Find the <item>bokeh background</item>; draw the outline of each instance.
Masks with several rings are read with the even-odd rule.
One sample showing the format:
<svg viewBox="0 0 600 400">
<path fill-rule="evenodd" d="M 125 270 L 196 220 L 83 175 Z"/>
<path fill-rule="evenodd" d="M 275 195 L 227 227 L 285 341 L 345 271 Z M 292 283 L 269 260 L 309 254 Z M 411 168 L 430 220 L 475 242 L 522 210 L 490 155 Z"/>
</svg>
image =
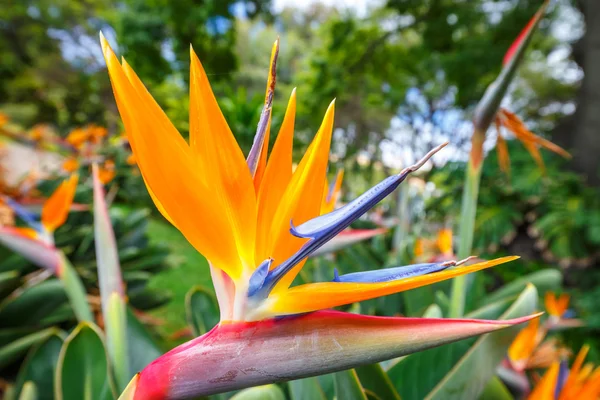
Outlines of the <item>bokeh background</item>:
<svg viewBox="0 0 600 400">
<path fill-rule="evenodd" d="M 37 190 L 48 195 L 61 177 L 63 157 L 26 145 L 38 134 L 65 137 L 75 129 L 93 124 L 107 129 L 108 143 L 121 137 L 122 128 L 100 48 L 98 32 L 103 32 L 117 53 L 126 58 L 185 137 L 188 129 L 189 44 L 193 45 L 206 70 L 223 111 L 243 151 L 249 151 L 262 107 L 271 46 L 278 36 L 281 42 L 272 126 L 278 130 L 291 89 L 297 87 L 298 103 L 294 149 L 297 160 L 310 142 L 331 99 L 337 98 L 330 176 L 344 168 L 343 200 L 351 199 L 388 174 L 408 165 L 434 145 L 449 140 L 450 145 L 396 197 L 387 200 L 369 217 L 359 222 L 358 227 L 389 226 L 390 233 L 330 256 L 311 261 L 300 280 L 331 279 L 333 266 L 349 271 L 414 260 L 417 238 L 434 238 L 441 228 L 457 229 L 464 172 L 470 146 L 472 109 L 501 69 L 503 54 L 542 2 L 535 0 L 314 0 L 305 2 L 289 0 L 3 0 L 0 5 L 0 109 L 3 129 L 21 133 L 27 143 L 2 147 L 2 190 L 6 195 L 23 183 L 24 176 L 33 170 L 43 182 Z M 495 150 L 496 130 L 488 133 L 475 236 L 475 254 L 486 258 L 516 253 L 523 259 L 478 275 L 469 296 L 481 296 L 532 272 L 549 269 L 560 271 L 564 290 L 572 295 L 572 308 L 587 326 L 563 333 L 562 339 L 576 350 L 585 342 L 593 344 L 589 360 L 599 362 L 600 286 L 600 3 L 596 0 L 553 0 L 503 105 L 524 120 L 530 129 L 572 152 L 570 161 L 544 151 L 545 171 L 538 167 L 522 145 L 508 134 L 511 169 L 509 177 L 500 170 Z M 191 337 L 186 320 L 186 294 L 195 285 L 211 288 L 207 262 L 157 213 L 134 166 L 127 165 L 128 147 L 118 144 L 105 151 L 116 164 L 108 189 L 129 299 L 163 350 Z M 98 296 L 90 214 L 74 212 L 55 237 L 81 276 L 92 299 Z M 443 303 L 444 286 L 434 286 L 363 304 L 363 313 L 421 315 L 430 303 Z M 23 309 L 4 315 L 0 329 L 28 326 L 45 318 L 68 326 L 69 319 L 56 295 L 55 302 L 29 316 Z M 37 272 L 22 259 L 3 248 L 0 258 L 0 273 L 18 267 L 22 278 Z M 90 202 L 91 191 L 78 190 L 77 202 Z M 0 285 L 0 297 L 10 292 Z"/>
</svg>

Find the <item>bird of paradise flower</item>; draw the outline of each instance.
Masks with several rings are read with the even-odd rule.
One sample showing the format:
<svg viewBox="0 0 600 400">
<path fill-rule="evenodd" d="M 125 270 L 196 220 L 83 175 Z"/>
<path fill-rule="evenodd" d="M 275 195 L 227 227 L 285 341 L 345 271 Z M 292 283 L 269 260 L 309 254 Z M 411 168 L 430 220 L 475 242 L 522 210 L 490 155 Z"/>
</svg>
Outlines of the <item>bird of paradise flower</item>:
<svg viewBox="0 0 600 400">
<path fill-rule="evenodd" d="M 121 398 L 126 399 L 174 399 L 213 394 L 258 385 L 332 372 L 399 356 L 526 321 L 534 316 L 505 321 L 371 317 L 345 313 L 326 309 L 419 287 L 507 262 L 518 257 L 507 257 L 457 268 L 462 262 L 431 263 L 336 276 L 334 281 L 291 286 L 307 258 L 389 194 L 445 145 L 438 146 L 414 165 L 384 180 L 353 201 L 336 210 L 320 215 L 334 118 L 334 101 L 327 110 L 322 125 L 296 169 L 292 173 L 292 147 L 297 91 L 292 91 L 279 134 L 269 155 L 268 148 L 278 42 L 273 47 L 265 102 L 254 143 L 246 160 L 217 104 L 204 69 L 194 51 L 190 48 L 190 135 L 188 143 L 179 133 L 125 60 L 119 61 L 102 34 L 101 42 L 116 101 L 131 146 L 147 188 L 158 209 L 208 260 L 220 310 L 220 323 L 208 333 L 176 348 L 157 359 L 135 376 Z"/>
</svg>

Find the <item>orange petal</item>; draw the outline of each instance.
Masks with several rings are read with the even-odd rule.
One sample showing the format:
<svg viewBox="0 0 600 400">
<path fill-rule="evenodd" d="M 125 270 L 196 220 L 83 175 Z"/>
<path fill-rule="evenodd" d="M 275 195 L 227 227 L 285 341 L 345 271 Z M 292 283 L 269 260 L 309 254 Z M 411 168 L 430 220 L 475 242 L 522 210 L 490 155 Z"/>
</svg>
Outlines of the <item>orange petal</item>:
<svg viewBox="0 0 600 400">
<path fill-rule="evenodd" d="M 73 201 L 78 181 L 78 175 L 73 173 L 70 178 L 62 182 L 52 195 L 48 199 L 43 206 L 41 216 L 41 221 L 46 230 L 52 232 L 66 221 L 69 212 Z"/>
<path fill-rule="evenodd" d="M 268 253 L 268 246 L 273 234 L 272 226 L 273 218 L 282 199 L 292 176 L 292 156 L 293 140 L 296 106 L 296 92 L 294 88 L 291 94 L 288 104 L 284 119 L 268 161 L 259 191 L 258 196 L 258 211 L 257 234 L 256 256 L 257 260 L 263 260 L 273 255 Z"/>
<path fill-rule="evenodd" d="M 236 141 L 217 103 L 204 70 L 194 51 L 190 48 L 191 61 L 190 78 L 190 144 L 195 160 L 211 191 L 211 196 L 218 198 L 221 206 L 212 212 L 221 213 L 227 216 L 236 245 L 238 255 L 243 261 L 246 267 L 253 269 L 257 266 L 254 259 L 256 224 L 257 216 L 256 195 L 251 174 L 243 154 Z"/>
<path fill-rule="evenodd" d="M 541 156 L 534 155 L 539 152 L 536 146 L 540 146 L 558 154 L 565 158 L 571 158 L 570 154 L 559 146 L 533 133 L 529 130 L 527 128 L 520 118 L 506 109 L 501 109 L 500 112 L 502 120 L 502 124 L 508 129 L 515 134 L 515 135 L 525 146 L 530 152 L 536 161 L 540 165 Z M 544 169 L 542 161 L 541 168 Z M 533 152 L 531 148 L 536 148 Z"/>
<path fill-rule="evenodd" d="M 307 240 L 295 237 L 289 232 L 291 220 L 297 226 L 319 215 L 321 204 L 321 197 L 325 180 L 329 155 L 334 116 L 334 101 L 328 108 L 321 126 L 303 158 L 293 174 L 290 182 L 273 217 L 270 243 L 267 248 L 267 252 L 274 260 L 272 267 L 273 268 L 292 256 Z M 288 288 L 304 263 L 300 263 L 291 270 L 278 283 L 274 291 L 284 290 Z"/>
<path fill-rule="evenodd" d="M 566 293 L 562 293 L 564 294 L 561 294 L 556 303 L 557 305 L 557 310 L 560 314 L 557 316 L 561 316 L 567 311 L 569 304 L 570 300 L 570 296 Z"/>
<path fill-rule="evenodd" d="M 440 252 L 445 255 L 449 255 L 453 254 L 453 233 L 451 229 L 441 229 L 438 233 L 436 241 L 436 244 Z"/>
<path fill-rule="evenodd" d="M 143 177 L 154 199 L 160 199 L 159 208 L 164 208 L 168 216 L 194 247 L 217 266 L 234 278 L 239 276 L 241 269 L 230 227 L 224 213 L 218 212 L 218 200 L 206 185 L 192 157 L 189 147 L 128 65 L 120 65 L 105 39 L 101 37 L 105 59 L 107 64 L 118 108 L 124 123 L 128 137 Z"/>
<path fill-rule="evenodd" d="M 581 388 L 572 399 L 598 399 L 600 396 L 600 367 L 597 367 L 591 375 L 585 382 Z"/>
<path fill-rule="evenodd" d="M 512 343 L 508 350 L 508 356 L 511 363 L 517 371 L 522 371 L 525 367 L 528 361 L 532 355 L 540 340 L 538 340 L 539 336 L 539 319 L 535 319 L 530 321 L 526 328 L 521 330 Z"/>
<path fill-rule="evenodd" d="M 514 260 L 520 257 L 510 256 L 479 263 L 473 265 L 450 269 L 434 273 L 399 280 L 376 283 L 353 283 L 325 282 L 301 285 L 293 287 L 284 292 L 272 293 L 267 300 L 268 311 L 274 315 L 281 315 L 301 313 L 330 308 L 392 294 L 428 285 L 462 275 L 488 268 Z"/>
<path fill-rule="evenodd" d="M 558 377 L 560 366 L 560 362 L 555 362 L 547 371 L 542 378 L 536 385 L 531 393 L 527 399 L 530 400 L 549 400 L 554 399 L 554 395 Z"/>
<path fill-rule="evenodd" d="M 543 159 L 539 150 L 536 144 L 528 141 L 522 141 L 522 142 L 524 146 L 530 154 L 540 169 L 543 175 L 546 173 L 545 165 Z"/>
<path fill-rule="evenodd" d="M 557 311 L 556 298 L 554 293 L 552 292 L 546 292 L 544 297 L 544 301 L 546 310 L 549 314 L 549 315 L 558 316 Z"/>
<path fill-rule="evenodd" d="M 499 122 L 497 118 L 495 123 L 497 131 L 497 137 L 496 148 L 498 156 L 498 160 L 499 166 L 502 171 L 508 175 L 510 175 L 510 161 L 507 144 L 505 138 L 501 135 Z"/>
<path fill-rule="evenodd" d="M 76 172 L 79 167 L 79 163 L 76 158 L 72 157 L 68 157 L 63 163 L 62 168 L 65 172 L 70 173 Z"/>
<path fill-rule="evenodd" d="M 571 368 L 568 376 L 563 386 L 562 390 L 560 394 L 559 400 L 563 400 L 574 399 L 574 396 L 579 389 L 580 389 L 580 385 L 578 385 L 578 379 L 581 368 L 589 350 L 589 346 L 584 345 L 581 349 L 576 358 Z"/>
</svg>

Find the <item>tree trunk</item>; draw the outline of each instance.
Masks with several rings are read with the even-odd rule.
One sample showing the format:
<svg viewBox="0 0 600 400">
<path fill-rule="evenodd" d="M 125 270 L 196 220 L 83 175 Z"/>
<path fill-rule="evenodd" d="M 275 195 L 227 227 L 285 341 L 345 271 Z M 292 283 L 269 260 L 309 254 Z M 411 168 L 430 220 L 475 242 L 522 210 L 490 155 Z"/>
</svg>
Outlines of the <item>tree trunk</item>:
<svg viewBox="0 0 600 400">
<path fill-rule="evenodd" d="M 556 129 L 553 136 L 557 143 L 561 144 L 572 152 L 573 158 L 570 164 L 574 170 L 583 174 L 591 185 L 600 186 L 600 0 L 578 0 L 577 5 L 583 14 L 586 26 L 585 34 L 574 47 L 574 56 L 575 60 L 583 70 L 584 76 L 577 98 L 577 110 L 571 117 L 565 119 Z"/>
</svg>

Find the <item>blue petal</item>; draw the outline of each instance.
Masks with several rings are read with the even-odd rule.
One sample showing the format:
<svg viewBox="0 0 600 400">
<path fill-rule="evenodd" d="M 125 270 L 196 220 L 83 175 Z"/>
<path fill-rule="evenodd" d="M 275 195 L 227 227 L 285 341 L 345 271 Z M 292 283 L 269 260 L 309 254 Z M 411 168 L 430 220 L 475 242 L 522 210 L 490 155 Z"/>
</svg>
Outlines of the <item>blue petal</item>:
<svg viewBox="0 0 600 400">
<path fill-rule="evenodd" d="M 337 270 L 334 271 L 334 282 L 344 282 L 371 283 L 384 282 L 408 278 L 427 274 L 440 271 L 455 265 L 455 263 L 449 262 L 443 263 L 428 263 L 418 264 L 388 268 L 378 270 L 358 272 L 341 275 L 337 275 Z"/>
<path fill-rule="evenodd" d="M 256 269 L 251 276 L 249 280 L 248 292 L 248 296 L 251 296 L 259 290 L 261 289 L 267 276 L 271 265 L 274 259 L 270 258 L 261 263 Z"/>
<path fill-rule="evenodd" d="M 416 164 L 403 170 L 400 174 L 389 177 L 379 183 L 348 204 L 327 214 L 312 219 L 296 227 L 290 222 L 291 226 L 290 231 L 294 236 L 311 239 L 291 257 L 269 272 L 260 290 L 252 294 L 256 296 L 266 297 L 280 279 L 302 260 L 307 257 L 330 240 L 392 192 L 404 181 L 409 174 L 417 170 L 434 154 L 447 144 L 447 142 L 435 148 L 428 153 Z"/>
<path fill-rule="evenodd" d="M 562 360 L 560 364 L 559 373 L 557 379 L 555 390 L 555 394 L 554 396 L 556 400 L 558 400 L 560 396 L 560 394 L 567 379 L 569 374 L 569 369 L 568 364 L 566 360 Z"/>
<path fill-rule="evenodd" d="M 567 309 L 561 316 L 562 319 L 566 319 L 575 318 L 576 316 L 576 315 L 575 311 L 571 309 Z"/>
<path fill-rule="evenodd" d="M 3 196 L 2 199 L 17 215 L 20 218 L 25 222 L 32 228 L 41 233 L 45 232 L 44 228 L 38 220 L 37 215 L 31 212 L 23 207 L 18 203 L 9 197 Z"/>
</svg>

